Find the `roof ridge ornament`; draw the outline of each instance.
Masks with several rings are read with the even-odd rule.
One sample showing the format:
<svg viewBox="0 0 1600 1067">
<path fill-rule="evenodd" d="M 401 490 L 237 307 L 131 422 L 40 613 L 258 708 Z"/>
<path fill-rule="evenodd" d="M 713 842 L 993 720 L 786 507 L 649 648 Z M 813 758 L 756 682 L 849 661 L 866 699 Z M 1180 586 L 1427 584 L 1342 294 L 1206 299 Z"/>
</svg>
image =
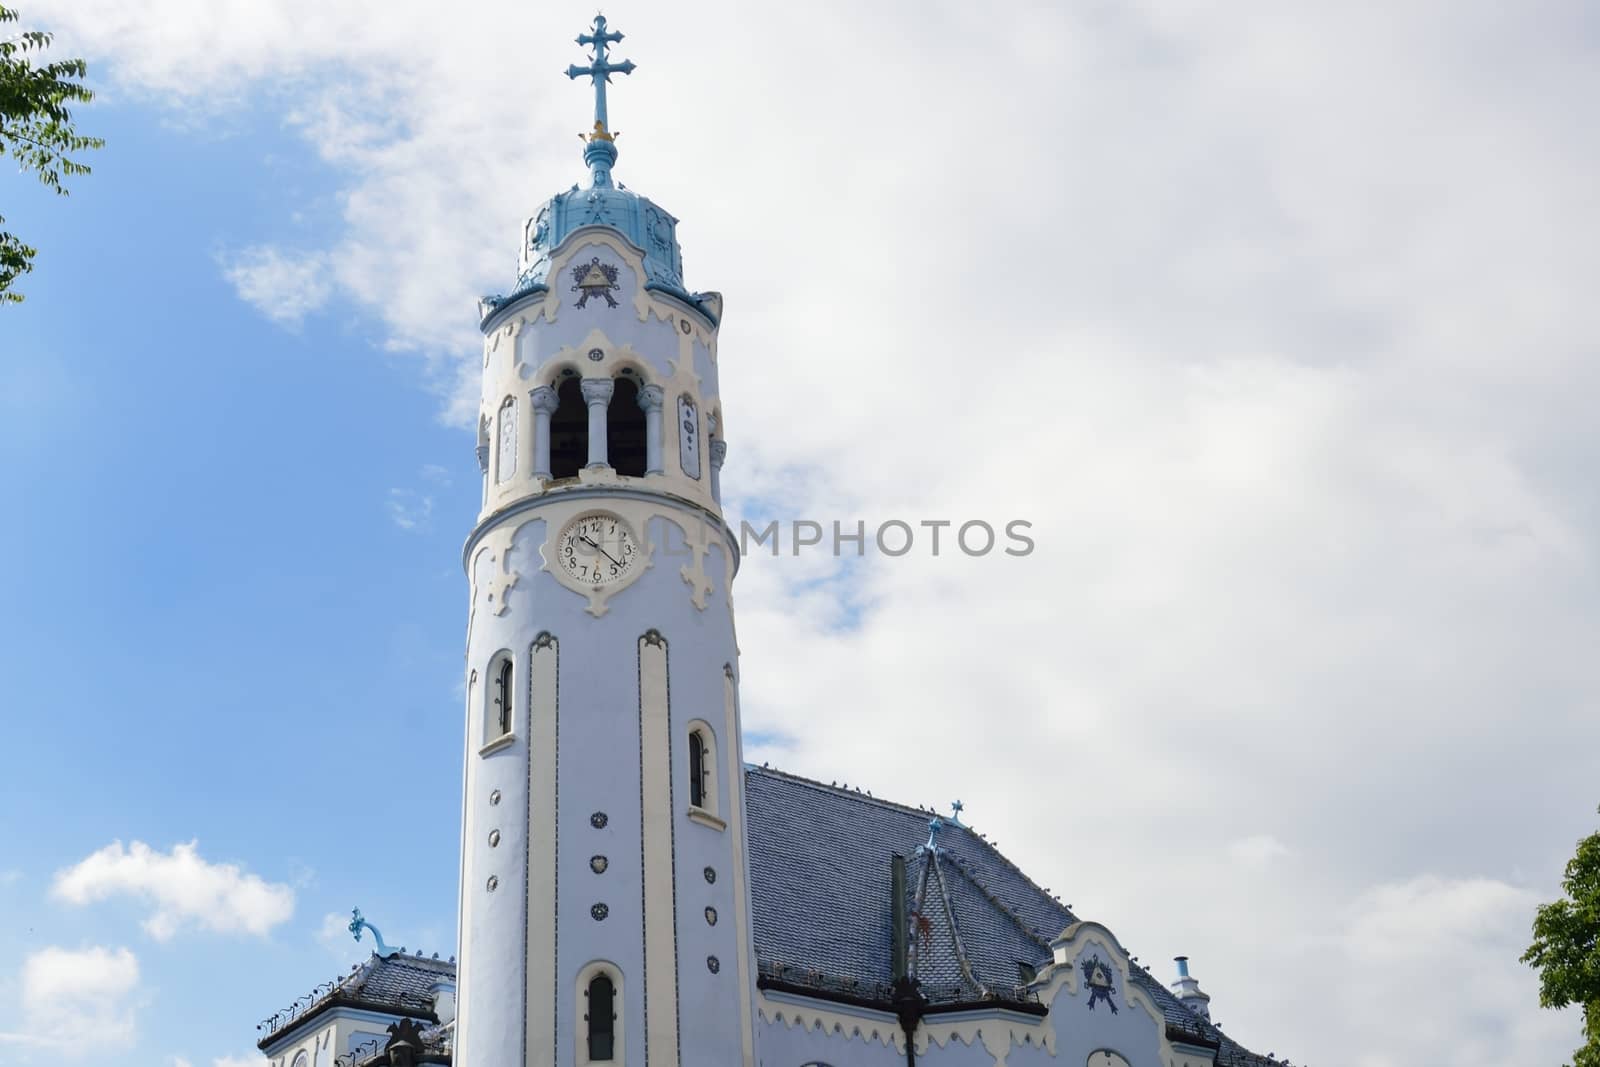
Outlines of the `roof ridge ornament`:
<svg viewBox="0 0 1600 1067">
<path fill-rule="evenodd" d="M 938 831 L 946 824 L 942 817 L 936 815 L 928 821 L 929 835 L 927 842 L 918 850 L 932 853 L 938 853 L 938 846 L 936 840 Z"/>
<path fill-rule="evenodd" d="M 593 22 L 593 32 L 577 35 L 576 43 L 593 48 L 588 66 L 569 65 L 566 73 L 570 80 L 589 75 L 594 92 L 594 121 L 591 133 L 578 135 L 586 142 L 584 158 L 590 169 L 594 186 L 607 186 L 611 184 L 610 169 L 617 156 L 614 141 L 619 134 L 610 130 L 608 122 L 606 88 L 612 73 L 629 74 L 636 68 L 630 59 L 615 64 L 609 60 L 608 45 L 623 40 L 624 33 L 608 30 L 605 17 L 597 12 Z"/>
<path fill-rule="evenodd" d="M 361 939 L 361 932 L 363 928 L 370 931 L 376 946 L 374 954 L 386 958 L 396 954 L 395 950 L 383 942 L 379 929 L 363 918 L 358 907 L 352 910 L 352 919 L 347 928 L 358 943 Z"/>
</svg>

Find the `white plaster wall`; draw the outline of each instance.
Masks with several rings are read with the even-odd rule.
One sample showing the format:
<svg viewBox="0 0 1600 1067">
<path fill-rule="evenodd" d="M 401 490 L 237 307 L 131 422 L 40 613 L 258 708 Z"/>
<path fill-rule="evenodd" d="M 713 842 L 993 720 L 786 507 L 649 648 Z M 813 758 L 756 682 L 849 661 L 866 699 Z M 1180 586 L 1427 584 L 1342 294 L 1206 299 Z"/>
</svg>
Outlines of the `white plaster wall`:
<svg viewBox="0 0 1600 1067">
<path fill-rule="evenodd" d="M 729 588 L 737 562 L 711 496 L 708 449 L 700 480 L 678 471 L 674 397 L 690 392 L 702 416 L 717 409 L 714 330 L 699 313 L 636 289 L 640 257 L 627 243 L 602 231 L 583 231 L 558 255 L 553 280 L 574 257 L 597 256 L 622 268 L 616 309 L 592 298 L 584 310 L 564 291 L 511 307 L 485 331 L 484 407 L 495 414 L 504 395 L 519 396 L 518 472 L 504 484 L 490 486 L 483 518 L 467 549 L 471 593 L 466 671 L 480 676 L 467 725 L 456 1058 L 463 1063 L 566 1065 L 578 1062 L 579 972 L 602 959 L 623 973 L 620 1024 L 631 1064 L 755 1064 L 754 984 L 742 808 L 737 717 L 736 650 Z M 626 480 L 605 472 L 551 488 L 533 477 L 531 392 L 563 364 L 588 377 L 612 377 L 625 365 L 664 389 L 662 475 Z M 594 510 L 613 512 L 631 525 L 647 556 L 624 586 L 591 596 L 576 591 L 544 566 L 553 537 L 569 519 Z M 685 731 L 694 718 L 716 727 L 720 829 L 689 818 Z M 513 653 L 518 704 L 512 740 L 480 753 L 488 663 L 503 648 Z M 665 640 L 665 694 L 649 684 L 641 705 L 641 637 L 651 630 Z M 531 702 L 546 680 L 529 666 L 546 663 L 557 672 L 546 699 Z M 554 637 L 554 655 L 533 660 L 530 653 L 542 633 Z M 603 874 L 590 869 L 595 854 L 607 857 Z M 707 906 L 718 910 L 715 926 L 704 919 Z"/>
</svg>

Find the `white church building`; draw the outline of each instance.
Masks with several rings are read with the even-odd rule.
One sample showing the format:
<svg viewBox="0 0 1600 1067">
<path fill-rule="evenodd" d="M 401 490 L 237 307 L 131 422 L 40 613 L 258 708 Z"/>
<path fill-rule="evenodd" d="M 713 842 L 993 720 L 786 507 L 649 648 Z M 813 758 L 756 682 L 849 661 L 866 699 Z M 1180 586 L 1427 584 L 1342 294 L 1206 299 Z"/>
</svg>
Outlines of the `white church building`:
<svg viewBox="0 0 1600 1067">
<path fill-rule="evenodd" d="M 393 951 L 357 913 L 351 932 L 371 931 L 378 949 L 352 972 L 315 989 L 261 1024 L 260 1048 L 273 1067 L 455 1064 L 459 1067 L 892 1067 L 1237 1067 L 1281 1062 L 1249 1052 L 1209 1022 L 1208 1001 L 1181 958 L 1171 986 L 1133 961 L 1113 932 L 1065 907 L 959 820 L 743 762 L 732 586 L 740 561 L 738 542 L 722 516 L 720 475 L 730 431 L 718 382 L 721 294 L 687 288 L 673 215 L 613 180 L 617 152 L 606 111 L 609 76 L 635 69 L 609 52 L 620 38 L 600 16 L 578 42 L 592 48 L 588 65 L 566 72 L 593 81 L 596 113 L 584 147 L 587 181 L 548 199 L 524 226 L 515 288 L 481 302 L 482 398 L 477 451 L 484 503 L 463 550 L 471 597 L 468 623 L 458 961 Z"/>
</svg>

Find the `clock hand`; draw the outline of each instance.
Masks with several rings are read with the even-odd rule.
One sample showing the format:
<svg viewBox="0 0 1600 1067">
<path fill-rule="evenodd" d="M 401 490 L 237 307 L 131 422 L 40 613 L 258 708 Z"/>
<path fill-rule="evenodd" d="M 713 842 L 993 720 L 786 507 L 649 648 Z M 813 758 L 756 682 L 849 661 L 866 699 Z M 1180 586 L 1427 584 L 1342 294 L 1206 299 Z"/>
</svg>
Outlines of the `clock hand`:
<svg viewBox="0 0 1600 1067">
<path fill-rule="evenodd" d="M 586 536 L 579 538 L 600 553 L 617 566 L 621 568 L 621 563 L 616 558 L 612 556 L 594 540 Z"/>
</svg>

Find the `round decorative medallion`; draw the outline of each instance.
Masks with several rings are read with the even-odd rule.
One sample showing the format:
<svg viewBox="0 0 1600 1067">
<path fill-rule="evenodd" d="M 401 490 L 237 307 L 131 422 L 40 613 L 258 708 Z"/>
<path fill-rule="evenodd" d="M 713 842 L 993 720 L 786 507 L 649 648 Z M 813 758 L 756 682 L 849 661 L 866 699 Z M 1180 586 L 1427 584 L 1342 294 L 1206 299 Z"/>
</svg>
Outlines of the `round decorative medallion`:
<svg viewBox="0 0 1600 1067">
<path fill-rule="evenodd" d="M 500 830 L 496 829 L 489 832 L 488 839 L 488 843 L 490 847 L 497 847 L 501 838 Z"/>
<path fill-rule="evenodd" d="M 597 829 L 602 829 L 606 827 L 608 823 L 608 817 L 606 813 L 602 811 L 596 811 L 590 817 L 591 826 Z"/>
<path fill-rule="evenodd" d="M 607 904 L 600 902 L 592 905 L 590 910 L 592 918 L 596 921 L 602 921 L 607 918 L 609 912 L 609 908 Z"/>
<path fill-rule="evenodd" d="M 712 955 L 707 957 L 706 963 L 709 971 L 714 974 L 720 972 L 720 961 L 716 956 Z"/>
<path fill-rule="evenodd" d="M 708 925 L 715 926 L 718 920 L 718 914 L 714 907 L 707 906 L 704 910 L 705 919 Z"/>
<path fill-rule="evenodd" d="M 606 856 L 597 854 L 591 857 L 589 864 L 593 872 L 597 874 L 601 874 L 605 872 L 608 867 L 608 860 Z"/>
<path fill-rule="evenodd" d="M 500 790 L 496 789 L 489 794 L 489 802 L 491 806 L 497 806 L 500 802 L 501 798 L 501 794 Z"/>
<path fill-rule="evenodd" d="M 603 360 L 604 356 L 603 350 L 596 348 L 588 351 L 587 358 L 592 361 L 599 362 Z"/>
<path fill-rule="evenodd" d="M 708 884 L 714 884 L 716 880 L 716 872 L 713 867 L 707 866 L 703 870 L 704 877 Z"/>
<path fill-rule="evenodd" d="M 493 875 L 492 875 L 487 879 L 486 886 L 487 891 L 492 892 L 496 890 L 498 886 L 498 877 Z"/>
<path fill-rule="evenodd" d="M 691 323 L 686 319 L 680 319 L 680 327 L 683 333 L 687 335 L 691 333 Z"/>
</svg>

